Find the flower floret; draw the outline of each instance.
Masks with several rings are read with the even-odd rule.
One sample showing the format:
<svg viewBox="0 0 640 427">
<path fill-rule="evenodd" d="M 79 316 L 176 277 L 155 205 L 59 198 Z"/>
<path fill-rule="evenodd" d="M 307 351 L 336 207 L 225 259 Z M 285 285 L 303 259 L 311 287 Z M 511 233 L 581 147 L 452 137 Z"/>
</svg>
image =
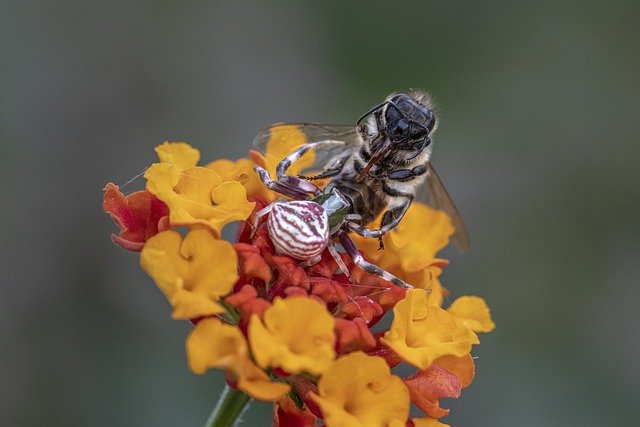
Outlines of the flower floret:
<svg viewBox="0 0 640 427">
<path fill-rule="evenodd" d="M 422 289 L 413 289 L 408 291 L 406 297 L 393 308 L 394 318 L 390 330 L 381 338 L 381 342 L 388 346 L 404 360 L 423 370 L 428 368 L 437 358 L 447 355 L 462 356 L 470 352 L 472 344 L 479 343 L 476 334 L 463 325 L 459 325 L 453 316 L 446 311 L 436 306 L 429 305 L 427 301 L 427 295 Z"/>
<path fill-rule="evenodd" d="M 320 374 L 329 368 L 335 357 L 334 344 L 335 346 L 334 320 L 324 305 L 310 298 L 304 297 L 293 297 L 285 299 L 277 298 L 271 307 L 266 310 L 262 319 L 256 314 L 252 315 L 248 328 L 249 339 L 254 356 L 258 364 L 263 368 L 272 367 L 278 367 L 290 373 L 308 372 L 314 374 Z"/>
<path fill-rule="evenodd" d="M 319 404 L 328 427 L 339 427 L 404 426 L 408 417 L 410 403 L 408 390 L 400 378 L 391 374 L 389 367 L 381 357 L 369 356 L 359 351 L 344 356 L 337 360 L 321 378 L 318 384 L 318 393 L 311 397 Z"/>
<path fill-rule="evenodd" d="M 224 311 L 218 302 L 221 297 L 229 293 L 238 278 L 237 269 L 237 256 L 231 244 L 225 241 L 216 239 L 211 233 L 204 229 L 197 229 L 189 232 L 183 240 L 177 231 L 167 230 L 149 239 L 141 252 L 141 266 L 154 280 L 174 308 L 172 316 L 177 319 L 187 319 L 219 313 Z"/>
</svg>

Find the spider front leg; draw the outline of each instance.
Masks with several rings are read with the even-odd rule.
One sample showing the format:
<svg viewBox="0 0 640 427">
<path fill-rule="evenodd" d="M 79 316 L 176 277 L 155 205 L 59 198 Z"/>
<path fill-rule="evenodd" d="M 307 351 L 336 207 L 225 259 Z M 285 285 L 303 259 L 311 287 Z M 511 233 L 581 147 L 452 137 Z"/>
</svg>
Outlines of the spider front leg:
<svg viewBox="0 0 640 427">
<path fill-rule="evenodd" d="M 262 218 L 271 212 L 274 207 L 277 203 L 286 202 L 286 199 L 278 199 L 262 209 L 255 213 L 251 226 L 252 226 L 252 230 L 250 236 L 251 240 L 255 236 L 258 226 Z"/>
<path fill-rule="evenodd" d="M 255 213 L 252 223 L 252 230 L 250 234 L 250 239 L 253 239 L 257 230 L 259 224 L 262 218 L 266 215 L 270 213 L 273 208 L 275 202 L 273 203 L 272 203 Z"/>
<path fill-rule="evenodd" d="M 292 186 L 284 182 L 272 180 L 268 172 L 260 166 L 254 166 L 254 169 L 259 176 L 264 185 L 271 190 L 295 200 L 307 200 L 311 199 L 306 188 Z M 306 181 L 298 180 L 304 182 Z"/>
<path fill-rule="evenodd" d="M 343 141 L 326 140 L 324 141 L 314 142 L 304 145 L 297 149 L 282 160 L 279 163 L 276 170 L 278 181 L 287 184 L 285 185 L 296 186 L 306 188 L 308 192 L 319 195 L 322 191 L 316 186 L 307 180 L 305 176 L 294 177 L 285 173 L 293 163 L 297 161 L 305 154 L 312 149 L 316 150 L 324 146 L 333 145 L 344 145 Z M 314 179 L 319 179 L 324 177 L 324 171 L 322 174 L 309 178 Z M 339 171 L 334 173 L 330 172 L 326 177 L 336 175 Z M 342 168 L 347 159 L 345 159 L 341 166 Z"/>
<path fill-rule="evenodd" d="M 355 264 L 366 272 L 380 277 L 387 281 L 388 281 L 397 286 L 407 289 L 411 289 L 414 287 L 401 279 L 373 264 L 365 260 L 360 253 L 354 243 L 349 237 L 346 232 L 342 231 L 339 234 L 339 238 L 342 245 L 346 252 L 352 259 Z"/>
</svg>

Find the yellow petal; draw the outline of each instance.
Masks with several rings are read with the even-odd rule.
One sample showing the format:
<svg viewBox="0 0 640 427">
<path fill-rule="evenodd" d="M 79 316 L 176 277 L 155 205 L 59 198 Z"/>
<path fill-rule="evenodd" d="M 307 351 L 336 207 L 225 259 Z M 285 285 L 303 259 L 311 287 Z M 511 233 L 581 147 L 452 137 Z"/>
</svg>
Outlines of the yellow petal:
<svg viewBox="0 0 640 427">
<path fill-rule="evenodd" d="M 170 221 L 172 225 L 202 225 L 207 227 L 219 236 L 223 227 L 230 222 L 244 220 L 251 214 L 255 203 L 247 201 L 246 190 L 240 183 L 233 181 L 223 182 L 221 178 L 214 170 L 203 167 L 193 167 L 180 171 L 174 166 L 164 163 L 152 165 L 144 174 L 147 181 L 147 190 L 168 205 L 170 213 Z"/>
<path fill-rule="evenodd" d="M 258 176 L 254 170 L 254 164 L 250 159 L 242 158 L 234 162 L 224 159 L 214 161 L 206 165 L 205 167 L 214 171 L 219 174 L 223 181 L 236 181 L 244 186 L 248 197 L 260 196 L 266 189 Z"/>
<path fill-rule="evenodd" d="M 237 386 L 255 399 L 266 401 L 275 401 L 290 391 L 290 386 L 285 383 L 271 380 L 268 374 L 261 369 L 256 365 L 247 357 L 243 362 L 242 369 L 239 375 Z"/>
<path fill-rule="evenodd" d="M 483 298 L 475 296 L 462 296 L 455 300 L 447 310 L 452 315 L 460 322 L 474 332 L 491 332 L 495 327 L 495 323 L 491 320 L 490 310 Z"/>
<path fill-rule="evenodd" d="M 431 366 L 434 360 L 442 356 L 449 355 L 462 356 L 470 352 L 472 344 L 479 343 L 476 335 L 466 327 L 457 323 L 455 318 L 445 310 L 433 305 L 429 305 L 427 295 L 422 289 L 413 289 L 408 291 L 405 298 L 397 303 L 393 310 L 394 318 L 390 330 L 386 332 L 381 341 L 399 355 L 402 359 L 423 370 Z"/>
<path fill-rule="evenodd" d="M 324 305 L 310 298 L 304 297 L 294 297 L 286 299 L 276 299 L 271 307 L 265 311 L 263 321 L 255 313 L 250 320 L 248 332 L 251 347 L 256 361 L 262 368 L 273 367 L 279 367 L 289 373 L 308 372 L 314 374 L 321 374 L 330 366 L 335 357 L 334 346 L 335 342 L 334 325 L 335 321 Z"/>
<path fill-rule="evenodd" d="M 234 283 L 238 280 L 237 265 L 237 257 L 232 245 L 225 241 L 217 239 L 206 229 L 191 230 L 183 240 L 178 232 L 170 230 L 158 234 L 147 241 L 141 253 L 141 267 L 151 276 L 170 302 L 174 309 L 172 316 L 177 319 L 186 319 L 224 312 L 218 303 L 219 299 L 230 292 Z"/>
<path fill-rule="evenodd" d="M 155 150 L 161 163 L 166 163 L 175 166 L 179 171 L 196 166 L 200 158 L 200 154 L 198 150 L 183 142 L 164 142 L 164 143 L 156 147 Z"/>
<path fill-rule="evenodd" d="M 427 417 L 423 417 L 425 418 L 413 418 L 412 420 L 414 424 L 415 427 L 449 427 L 449 425 L 442 423 L 436 419 L 431 418 Z"/>
<path fill-rule="evenodd" d="M 187 356 L 189 366 L 195 374 L 204 374 L 208 369 L 215 368 L 223 369 L 230 378 L 236 382 L 237 387 L 256 399 L 268 401 L 275 400 L 289 392 L 290 388 L 287 384 L 279 382 L 273 382 L 266 373 L 255 365 L 249 358 L 246 340 L 238 327 L 226 324 L 215 318 L 207 318 L 199 321 L 187 338 L 186 343 Z"/>
<path fill-rule="evenodd" d="M 201 375 L 211 368 L 236 371 L 241 361 L 247 354 L 247 347 L 245 339 L 238 327 L 223 323 L 217 318 L 210 317 L 199 321 L 187 337 L 186 346 L 188 365 L 194 373 Z"/>
<path fill-rule="evenodd" d="M 265 161 L 267 162 L 267 171 L 275 178 L 276 168 L 278 163 L 294 151 L 309 142 L 304 134 L 297 125 L 285 125 L 273 128 L 271 132 L 270 138 L 266 145 Z M 304 169 L 312 165 L 315 159 L 315 153 L 311 150 L 290 166 L 287 173 L 295 176 Z"/>
<path fill-rule="evenodd" d="M 410 403 L 408 390 L 400 378 L 391 374 L 389 367 L 382 358 L 368 355 L 358 351 L 342 357 L 335 362 L 324 374 L 320 379 L 318 385 L 318 394 L 311 395 L 321 408 L 327 426 L 336 427 L 404 426 L 408 417 Z"/>
<path fill-rule="evenodd" d="M 354 236 L 360 249 L 365 253 L 370 260 L 381 267 L 394 273 L 404 272 L 408 273 L 418 271 L 431 264 L 437 252 L 446 246 L 454 229 L 451 221 L 448 215 L 442 211 L 435 210 L 418 202 L 413 202 L 397 227 L 383 237 L 384 251 L 378 251 L 379 246 L 377 240 L 358 236 Z M 368 226 L 377 229 L 377 222 Z"/>
</svg>

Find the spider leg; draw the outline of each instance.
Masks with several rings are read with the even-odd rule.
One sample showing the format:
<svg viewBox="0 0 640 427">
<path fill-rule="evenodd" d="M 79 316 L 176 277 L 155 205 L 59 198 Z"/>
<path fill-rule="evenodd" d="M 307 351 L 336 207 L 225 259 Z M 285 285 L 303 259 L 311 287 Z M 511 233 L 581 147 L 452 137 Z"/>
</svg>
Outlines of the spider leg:
<svg viewBox="0 0 640 427">
<path fill-rule="evenodd" d="M 292 186 L 280 181 L 276 181 L 272 180 L 267 171 L 259 166 L 254 166 L 254 169 L 266 187 L 285 196 L 298 200 L 308 200 L 311 198 L 305 188 L 303 188 Z"/>
<path fill-rule="evenodd" d="M 403 217 L 408 209 L 412 201 L 412 197 L 406 197 L 401 205 L 386 211 L 383 217 L 380 229 L 376 230 L 367 228 L 353 221 L 348 221 L 347 224 L 348 229 L 364 237 L 371 238 L 380 238 L 385 234 L 395 228 Z"/>
<path fill-rule="evenodd" d="M 351 283 L 351 276 L 347 266 L 346 265 L 343 260 L 336 248 L 332 240 L 330 240 L 327 245 L 328 250 L 334 259 L 341 271 L 346 275 Z"/>
<path fill-rule="evenodd" d="M 252 230 L 250 236 L 251 240 L 254 237 L 261 219 L 266 215 L 271 212 L 272 208 L 273 210 L 274 203 L 272 203 L 257 212 L 254 216 L 252 223 Z"/>
<path fill-rule="evenodd" d="M 317 263 L 321 260 L 321 255 L 317 255 L 317 256 L 313 258 L 299 263 L 299 267 L 305 268 L 313 265 Z"/>
<path fill-rule="evenodd" d="M 316 185 L 308 181 L 303 177 L 294 177 L 285 173 L 291 165 L 298 160 L 311 149 L 317 149 L 320 147 L 328 145 L 344 144 L 342 141 L 326 140 L 310 143 L 302 146 L 280 161 L 276 169 L 277 177 L 278 181 L 289 186 L 303 189 L 307 192 L 318 195 L 322 192 Z M 318 179 L 320 178 L 312 177 L 312 179 Z"/>
<path fill-rule="evenodd" d="M 380 277 L 388 281 L 397 286 L 407 289 L 413 288 L 414 287 L 399 278 L 371 263 L 365 260 L 360 253 L 354 243 L 349 237 L 345 231 L 341 231 L 339 234 L 339 238 L 342 245 L 349 256 L 353 259 L 354 263 L 366 272 Z"/>
</svg>

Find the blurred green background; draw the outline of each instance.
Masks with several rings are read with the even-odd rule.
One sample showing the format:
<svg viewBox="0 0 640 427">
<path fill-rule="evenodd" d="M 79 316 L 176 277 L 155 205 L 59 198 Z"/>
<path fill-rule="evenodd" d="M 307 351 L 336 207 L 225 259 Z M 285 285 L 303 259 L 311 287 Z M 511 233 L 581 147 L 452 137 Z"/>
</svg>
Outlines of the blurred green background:
<svg viewBox="0 0 640 427">
<path fill-rule="evenodd" d="M 467 220 L 472 240 L 472 251 L 462 256 L 447 250 L 452 262 L 442 279 L 454 297 L 473 293 L 487 298 L 498 328 L 476 348 L 477 378 L 459 399 L 442 402 L 453 411 L 444 421 L 454 426 L 571 426 L 640 425 L 640 309 L 640 180 L 638 176 L 640 124 L 640 3 L 633 1 L 540 1 L 300 2 L 1 1 L 0 142 L 1 222 L 0 291 L 0 426 L 200 426 L 207 417 L 223 381 L 216 372 L 201 378 L 188 372 L 182 345 L 190 325 L 169 319 L 169 307 L 152 282 L 139 268 L 137 255 L 118 249 L 108 238 L 115 227 L 101 209 L 101 189 L 108 180 L 123 184 L 154 160 L 153 147 L 165 140 L 185 140 L 202 150 L 204 160 L 245 156 L 255 132 L 275 121 L 351 122 L 395 89 L 425 88 L 435 96 L 443 117 L 435 141 L 435 164 Z M 256 403 L 245 416 L 248 426 L 268 425 L 270 406 Z"/>
</svg>

